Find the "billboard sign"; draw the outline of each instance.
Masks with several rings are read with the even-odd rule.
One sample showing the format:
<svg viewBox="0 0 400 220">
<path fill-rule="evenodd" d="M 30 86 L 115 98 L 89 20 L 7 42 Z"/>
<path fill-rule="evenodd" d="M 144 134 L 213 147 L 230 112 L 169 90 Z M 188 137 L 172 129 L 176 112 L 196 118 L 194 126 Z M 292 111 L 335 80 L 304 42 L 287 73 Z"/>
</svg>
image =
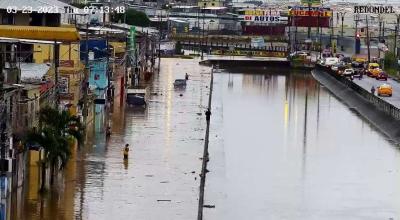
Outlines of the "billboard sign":
<svg viewBox="0 0 400 220">
<path fill-rule="evenodd" d="M 363 13 L 374 14 L 394 14 L 395 12 L 393 8 L 393 6 L 354 6 L 354 13 L 365 14 Z"/>
<path fill-rule="evenodd" d="M 255 16 L 280 16 L 280 12 L 278 10 L 274 9 L 255 9 L 253 10 L 246 10 L 244 11 L 244 15 Z"/>
<path fill-rule="evenodd" d="M 253 9 L 251 10 L 245 10 L 242 16 L 241 15 L 241 20 L 246 22 L 261 23 L 265 24 L 274 23 L 283 23 L 281 24 L 287 23 L 288 20 L 287 17 L 281 17 L 280 15 L 280 11 L 279 11 L 275 9 Z"/>
<path fill-rule="evenodd" d="M 289 13 L 288 11 L 289 16 L 296 17 L 332 17 L 332 12 L 329 8 L 311 7 L 289 7 Z"/>
<path fill-rule="evenodd" d="M 245 15 L 243 20 L 247 22 L 264 23 L 283 23 L 288 21 L 287 17 L 273 16 L 259 16 L 249 15 Z"/>
</svg>

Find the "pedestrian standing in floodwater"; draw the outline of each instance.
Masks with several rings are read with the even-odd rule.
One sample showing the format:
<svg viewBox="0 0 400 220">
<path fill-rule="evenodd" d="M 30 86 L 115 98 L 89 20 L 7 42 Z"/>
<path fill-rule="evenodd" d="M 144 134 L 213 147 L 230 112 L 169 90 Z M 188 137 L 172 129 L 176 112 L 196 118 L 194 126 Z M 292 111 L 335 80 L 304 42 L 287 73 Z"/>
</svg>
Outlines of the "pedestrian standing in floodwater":
<svg viewBox="0 0 400 220">
<path fill-rule="evenodd" d="M 206 112 L 205 113 L 207 122 L 208 121 L 210 121 L 211 112 L 209 108 L 208 108 Z"/>
<path fill-rule="evenodd" d="M 126 144 L 123 151 L 124 160 L 127 160 L 128 158 L 129 148 L 129 144 Z"/>
<path fill-rule="evenodd" d="M 371 91 L 372 94 L 375 94 L 375 88 L 376 87 L 372 86 Z"/>
</svg>

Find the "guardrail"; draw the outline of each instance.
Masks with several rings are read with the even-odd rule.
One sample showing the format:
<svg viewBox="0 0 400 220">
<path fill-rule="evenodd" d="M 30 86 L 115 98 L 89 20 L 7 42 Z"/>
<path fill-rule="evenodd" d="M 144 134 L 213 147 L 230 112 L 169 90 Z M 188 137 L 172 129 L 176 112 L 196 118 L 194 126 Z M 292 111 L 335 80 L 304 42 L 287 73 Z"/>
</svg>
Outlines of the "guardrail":
<svg viewBox="0 0 400 220">
<path fill-rule="evenodd" d="M 356 92 L 375 106 L 379 109 L 395 118 L 396 119 L 400 119 L 400 109 L 377 96 L 366 90 L 360 86 L 348 79 L 335 73 L 329 68 L 322 66 L 318 64 L 315 68 L 323 70 L 342 83 Z"/>
</svg>

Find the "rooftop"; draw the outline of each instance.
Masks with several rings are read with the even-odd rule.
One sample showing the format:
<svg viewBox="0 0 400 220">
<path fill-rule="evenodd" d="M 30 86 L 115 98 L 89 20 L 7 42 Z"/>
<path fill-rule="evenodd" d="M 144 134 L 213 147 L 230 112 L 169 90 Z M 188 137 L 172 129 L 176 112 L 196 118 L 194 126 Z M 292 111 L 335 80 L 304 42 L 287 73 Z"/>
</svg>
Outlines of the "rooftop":
<svg viewBox="0 0 400 220">
<path fill-rule="evenodd" d="M 21 80 L 22 82 L 35 83 L 42 82 L 42 79 L 49 70 L 51 66 L 50 64 L 45 64 L 27 63 L 22 63 L 20 64 L 21 72 Z"/>
<path fill-rule="evenodd" d="M 55 27 L 33 26 L 7 25 L 0 25 L 0 36 L 7 38 L 24 39 L 38 40 L 49 41 L 61 41 L 70 42 L 79 41 L 80 37 L 75 27 Z"/>
<path fill-rule="evenodd" d="M 0 0 L 0 9 L 6 9 L 11 6 L 15 7 L 18 11 L 26 10 L 28 6 L 29 7 L 31 8 L 28 8 L 33 10 L 31 11 L 38 11 L 43 9 L 43 7 L 51 7 L 58 8 L 58 12 L 56 11 L 54 12 L 59 13 L 64 13 L 65 9 L 65 7 L 67 7 L 76 8 L 63 2 L 55 0 Z"/>
</svg>

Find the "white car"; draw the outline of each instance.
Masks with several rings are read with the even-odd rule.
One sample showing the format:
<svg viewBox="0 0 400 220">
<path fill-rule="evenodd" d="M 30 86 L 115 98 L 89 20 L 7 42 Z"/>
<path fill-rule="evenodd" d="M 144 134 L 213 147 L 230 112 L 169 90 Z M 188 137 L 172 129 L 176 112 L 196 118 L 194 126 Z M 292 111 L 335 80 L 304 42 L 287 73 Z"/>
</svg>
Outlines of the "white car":
<svg viewBox="0 0 400 220">
<path fill-rule="evenodd" d="M 327 58 L 325 58 L 325 62 L 324 63 L 326 67 L 330 67 L 338 63 L 339 63 L 339 58 L 331 57 Z"/>
<path fill-rule="evenodd" d="M 350 76 L 354 75 L 354 70 L 349 68 L 350 69 L 345 69 L 345 71 L 343 73 L 344 76 Z"/>
<path fill-rule="evenodd" d="M 310 54 L 308 52 L 304 51 L 296 51 L 292 53 L 291 52 L 290 57 L 299 56 L 309 56 Z"/>
</svg>

